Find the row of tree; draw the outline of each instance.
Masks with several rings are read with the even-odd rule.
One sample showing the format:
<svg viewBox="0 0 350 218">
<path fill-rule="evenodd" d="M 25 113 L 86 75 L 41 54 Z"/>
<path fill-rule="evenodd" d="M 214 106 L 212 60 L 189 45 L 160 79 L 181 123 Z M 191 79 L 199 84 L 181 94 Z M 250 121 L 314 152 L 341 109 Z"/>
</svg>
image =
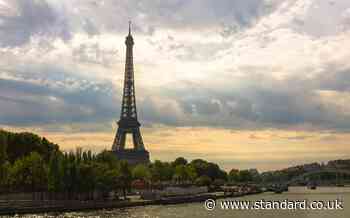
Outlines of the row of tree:
<svg viewBox="0 0 350 218">
<path fill-rule="evenodd" d="M 114 154 L 108 151 L 104 151 L 97 154 L 79 149 L 74 152 L 65 153 L 60 151 L 58 145 L 52 143 L 45 139 L 30 133 L 11 133 L 4 131 L 0 131 L 0 192 L 40 192 L 65 193 L 68 198 L 72 198 L 80 193 L 88 193 L 92 195 L 94 191 L 98 191 L 107 193 L 113 190 L 122 191 L 124 194 L 130 188 L 133 181 L 141 180 L 151 188 L 165 183 L 170 184 L 187 185 L 191 184 L 202 185 L 221 185 L 227 182 L 235 183 L 242 182 L 258 181 L 259 177 L 259 173 L 255 170 L 244 170 L 246 171 L 232 170 L 228 174 L 216 164 L 200 159 L 193 160 L 189 162 L 184 158 L 181 157 L 172 162 L 163 162 L 158 160 L 146 165 L 129 166 L 126 162 L 118 160 Z"/>
<path fill-rule="evenodd" d="M 130 186 L 132 177 L 131 174 L 131 169 L 126 162 L 117 160 L 113 154 L 109 152 L 102 152 L 97 155 L 92 154 L 90 151 L 83 151 L 79 149 L 74 152 L 64 153 L 55 149 L 50 152 L 50 158 L 46 159 L 45 155 L 41 154 L 37 151 L 33 151 L 26 155 L 21 155 L 12 162 L 7 153 L 3 142 L 0 146 L 2 151 L 0 160 L 0 192 L 6 193 L 11 192 L 40 192 L 65 193 L 67 198 L 74 198 L 81 193 L 88 193 L 92 195 L 94 191 L 107 192 L 114 190 L 123 190 L 124 193 Z"/>
</svg>

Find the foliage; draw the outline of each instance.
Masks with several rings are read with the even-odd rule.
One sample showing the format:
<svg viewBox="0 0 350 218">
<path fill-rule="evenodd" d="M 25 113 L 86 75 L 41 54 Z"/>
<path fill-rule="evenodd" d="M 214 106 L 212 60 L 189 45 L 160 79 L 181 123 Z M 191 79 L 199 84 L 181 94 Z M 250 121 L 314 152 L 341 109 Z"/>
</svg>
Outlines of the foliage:
<svg viewBox="0 0 350 218">
<path fill-rule="evenodd" d="M 6 149 L 7 151 L 7 146 L 6 137 L 2 134 L 0 134 L 0 193 L 2 189 L 5 189 L 6 184 L 7 186 L 8 181 L 9 165 L 7 159 L 7 154 Z"/>
<path fill-rule="evenodd" d="M 0 165 L 0 194 L 1 192 L 6 190 L 9 182 L 9 177 L 10 179 L 9 175 L 10 165 L 8 162 L 4 162 L 4 163 Z"/>
<path fill-rule="evenodd" d="M 23 133 L 12 133 L 0 130 L 0 148 L 6 148 L 7 155 L 9 162 L 14 163 L 18 159 L 28 155 L 32 152 L 36 152 L 41 155 L 46 162 L 48 162 L 50 158 L 52 152 L 58 151 L 58 145 L 49 142 L 46 138 L 42 138 L 34 134 L 25 132 Z"/>
<path fill-rule="evenodd" d="M 1 134 L 1 131 L 0 133 L 0 164 L 4 164 L 7 159 L 8 159 L 7 154 L 7 138 L 5 134 Z"/>
<path fill-rule="evenodd" d="M 253 180 L 253 178 L 249 170 L 241 170 L 239 173 L 239 181 L 242 182 L 249 182 Z"/>
<path fill-rule="evenodd" d="M 227 180 L 227 174 L 216 164 L 200 159 L 189 162 L 183 157 L 176 158 L 173 162 L 163 162 L 158 160 L 146 165 L 129 166 L 127 162 L 118 160 L 112 151 L 103 151 L 95 155 L 90 151 L 83 151 L 80 147 L 74 152 L 61 152 L 56 144 L 51 143 L 46 139 L 31 133 L 12 133 L 0 130 L 0 192 L 16 191 L 31 192 L 46 191 L 51 192 L 54 197 L 56 193 L 64 193 L 67 198 L 73 199 L 83 193 L 92 196 L 93 191 L 99 191 L 106 194 L 110 191 L 122 191 L 125 198 L 127 193 L 131 188 L 132 180 L 141 179 L 152 184 L 171 183 L 186 184 L 209 185 L 213 182 L 221 184 Z"/>
<path fill-rule="evenodd" d="M 261 181 L 261 176 L 257 170 L 256 169 L 242 170 L 233 169 L 229 172 L 228 176 L 228 180 L 232 183 L 242 183 L 253 182 L 257 183 Z"/>
<path fill-rule="evenodd" d="M 151 173 L 149 168 L 142 164 L 140 164 L 136 166 L 132 169 L 132 178 L 135 179 L 140 179 L 145 181 L 149 181 L 151 178 Z"/>
<path fill-rule="evenodd" d="M 240 180 L 239 175 L 239 170 L 237 169 L 231 169 L 228 175 L 228 178 L 230 182 L 238 182 Z"/>
<path fill-rule="evenodd" d="M 188 174 L 187 173 L 186 166 L 181 164 L 182 165 L 177 165 L 175 168 L 175 172 L 173 176 L 173 178 L 176 182 L 181 183 L 182 183 L 188 180 L 189 178 Z"/>
<path fill-rule="evenodd" d="M 171 166 L 171 164 L 166 162 L 162 162 L 158 160 L 155 161 L 155 162 L 150 165 L 151 176 L 151 180 L 154 184 L 155 183 L 162 181 L 169 181 L 173 178 L 174 172 L 175 169 Z"/>
<path fill-rule="evenodd" d="M 197 177 L 198 176 L 195 168 L 193 168 L 195 167 L 191 165 L 187 165 L 186 168 L 186 173 L 189 181 L 193 183 L 194 183 L 194 182 Z"/>
<path fill-rule="evenodd" d="M 46 189 L 47 179 L 47 170 L 44 163 L 43 159 L 37 152 L 33 152 L 26 156 L 16 160 L 13 166 L 10 170 L 10 183 L 13 188 L 17 190 L 29 190 L 33 192 L 37 191 L 41 191 Z"/>
<path fill-rule="evenodd" d="M 200 159 L 196 159 L 192 161 L 191 160 L 190 166 L 191 164 L 194 168 L 198 176 L 208 176 L 211 180 L 218 179 L 222 179 L 226 180 L 227 178 L 227 174 L 225 171 L 221 170 L 217 164 L 205 161 L 205 160 Z"/>
<path fill-rule="evenodd" d="M 119 164 L 119 175 L 118 180 L 119 178 L 119 183 L 123 191 L 124 199 L 126 199 L 126 190 L 129 189 L 130 189 L 132 180 L 131 172 L 127 162 L 125 161 L 120 161 Z"/>
<path fill-rule="evenodd" d="M 57 152 L 53 152 L 50 159 L 48 170 L 48 191 L 55 192 L 59 192 L 63 191 L 64 186 L 63 181 L 63 175 L 62 158 L 63 158 L 61 153 Z"/>
<path fill-rule="evenodd" d="M 176 158 L 174 162 L 171 164 L 174 166 L 183 165 L 187 165 L 188 161 L 184 158 L 183 157 L 180 157 Z"/>
</svg>

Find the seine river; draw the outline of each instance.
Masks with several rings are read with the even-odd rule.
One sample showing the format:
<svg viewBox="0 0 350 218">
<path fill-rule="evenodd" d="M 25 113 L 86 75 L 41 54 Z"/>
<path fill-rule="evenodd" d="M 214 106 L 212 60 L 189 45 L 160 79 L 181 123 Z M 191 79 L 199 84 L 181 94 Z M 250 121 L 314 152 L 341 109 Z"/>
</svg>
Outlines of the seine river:
<svg viewBox="0 0 350 218">
<path fill-rule="evenodd" d="M 266 193 L 252 196 L 246 196 L 241 198 L 229 199 L 230 200 L 245 200 L 253 202 L 260 201 L 260 200 L 269 201 L 299 200 L 301 201 L 308 200 L 308 202 L 317 201 L 321 201 L 325 202 L 337 200 L 337 199 L 343 202 L 343 210 L 328 210 L 324 209 L 318 210 L 304 210 L 300 209 L 294 210 L 286 210 L 278 209 L 274 210 L 270 209 L 260 210 L 234 210 L 230 209 L 226 210 L 221 209 L 220 204 L 222 200 L 218 200 L 216 204 L 216 208 L 209 212 L 204 206 L 204 203 L 183 204 L 166 206 L 152 206 L 123 209 L 108 210 L 87 212 L 83 212 L 56 214 L 48 214 L 48 217 L 53 217 L 57 216 L 64 217 L 97 217 L 136 218 L 161 218 L 165 217 L 194 218 L 218 217 L 223 218 L 229 217 L 248 218 L 307 218 L 350 218 L 350 188 L 335 188 L 320 187 L 315 190 L 308 190 L 304 187 L 291 187 L 289 192 L 281 194 Z M 37 215 L 34 217 L 47 217 L 47 215 Z M 26 216 L 30 218 L 34 216 Z"/>
</svg>

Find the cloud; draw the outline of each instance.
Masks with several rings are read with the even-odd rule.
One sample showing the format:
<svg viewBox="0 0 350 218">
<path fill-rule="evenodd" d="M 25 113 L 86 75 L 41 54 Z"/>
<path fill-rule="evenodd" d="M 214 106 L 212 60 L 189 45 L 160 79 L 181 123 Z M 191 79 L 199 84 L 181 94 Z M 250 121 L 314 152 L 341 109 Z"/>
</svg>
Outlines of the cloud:
<svg viewBox="0 0 350 218">
<path fill-rule="evenodd" d="M 238 1 L 225 0 L 218 2 L 193 0 L 159 1 L 106 1 L 79 0 L 74 2 L 66 0 L 58 1 L 31 1 L 17 0 L 0 4 L 0 67 L 1 91 L 0 104 L 5 105 L 1 110 L 0 124 L 16 125 L 42 123 L 86 123 L 90 122 L 103 123 L 118 119 L 124 69 L 125 50 L 124 39 L 127 29 L 127 21 L 132 18 L 135 43 L 134 53 L 137 102 L 139 117 L 145 125 L 198 126 L 238 129 L 260 129 L 273 128 L 296 129 L 303 128 L 348 131 L 350 109 L 346 103 L 349 99 L 349 63 L 350 53 L 347 48 L 350 44 L 348 23 L 350 3 L 345 0 L 338 0 L 333 3 L 310 0 L 261 0 Z M 331 19 L 324 19 L 326 12 L 332 14 Z"/>
<path fill-rule="evenodd" d="M 77 10 L 80 16 L 89 32 L 119 31 L 125 28 L 125 24 L 129 19 L 133 20 L 135 29 L 142 32 L 152 34 L 156 28 L 204 28 L 222 23 L 235 23 L 240 26 L 245 26 L 250 25 L 263 14 L 268 10 L 263 1 L 257 0 L 235 1 L 226 0 L 214 3 L 209 0 L 196 0 L 188 1 L 184 0 L 168 1 L 155 1 L 147 0 L 142 2 L 135 0 L 126 0 L 118 1 L 117 5 L 114 0 L 96 1 L 81 1 L 76 2 L 81 6 Z M 71 5 L 70 1 L 64 1 L 64 4 Z"/>
<path fill-rule="evenodd" d="M 108 121 L 117 115 L 116 109 L 120 99 L 114 99 L 114 89 L 111 83 L 96 83 L 74 76 L 67 72 L 46 68 L 48 75 L 55 73 L 70 75 L 68 78 L 64 76 L 60 79 L 56 78 L 47 78 L 39 77 L 35 78 L 32 76 L 30 80 L 18 73 L 14 78 L 0 79 L 0 98 L 1 110 L 0 123 L 8 125 L 28 125 L 58 123 L 70 123 L 94 121 Z"/>
<path fill-rule="evenodd" d="M 35 37 L 47 37 L 54 38 L 59 37 L 64 40 L 70 39 L 71 35 L 65 19 L 58 14 L 49 4 L 46 0 L 18 0 L 14 1 L 6 1 L 5 4 L 0 5 L 0 45 L 3 47 L 13 47 L 20 46 L 27 43 Z"/>
<path fill-rule="evenodd" d="M 346 9 L 350 7 L 350 2 L 345 0 L 339 0 L 335 1 L 314 1 L 310 2 L 309 6 L 305 15 L 306 16 L 296 18 L 294 19 L 295 23 L 294 28 L 298 31 L 317 37 L 334 35 L 342 31 L 344 31 L 347 20 Z M 324 19 L 325 14 L 327 14 L 328 19 Z"/>
</svg>

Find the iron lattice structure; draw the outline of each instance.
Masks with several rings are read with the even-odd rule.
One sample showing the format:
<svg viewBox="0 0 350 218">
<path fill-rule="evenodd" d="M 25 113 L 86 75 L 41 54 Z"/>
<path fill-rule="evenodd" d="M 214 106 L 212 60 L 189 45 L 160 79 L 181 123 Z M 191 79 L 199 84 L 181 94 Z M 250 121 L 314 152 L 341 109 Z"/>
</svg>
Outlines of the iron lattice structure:
<svg viewBox="0 0 350 218">
<path fill-rule="evenodd" d="M 137 117 L 137 111 L 135 93 L 134 67 L 133 64 L 133 50 L 134 42 L 133 38 L 131 34 L 131 28 L 129 22 L 129 33 L 127 37 L 125 42 L 126 46 L 126 53 L 125 72 L 123 93 L 120 118 L 118 122 L 118 129 L 113 143 L 112 150 L 113 151 L 121 153 L 125 152 L 127 150 L 125 146 L 126 142 L 126 138 L 127 134 L 131 134 L 133 143 L 133 151 L 144 152 L 148 153 L 145 149 L 140 130 L 140 124 Z M 129 154 L 133 155 L 129 150 Z"/>
</svg>

